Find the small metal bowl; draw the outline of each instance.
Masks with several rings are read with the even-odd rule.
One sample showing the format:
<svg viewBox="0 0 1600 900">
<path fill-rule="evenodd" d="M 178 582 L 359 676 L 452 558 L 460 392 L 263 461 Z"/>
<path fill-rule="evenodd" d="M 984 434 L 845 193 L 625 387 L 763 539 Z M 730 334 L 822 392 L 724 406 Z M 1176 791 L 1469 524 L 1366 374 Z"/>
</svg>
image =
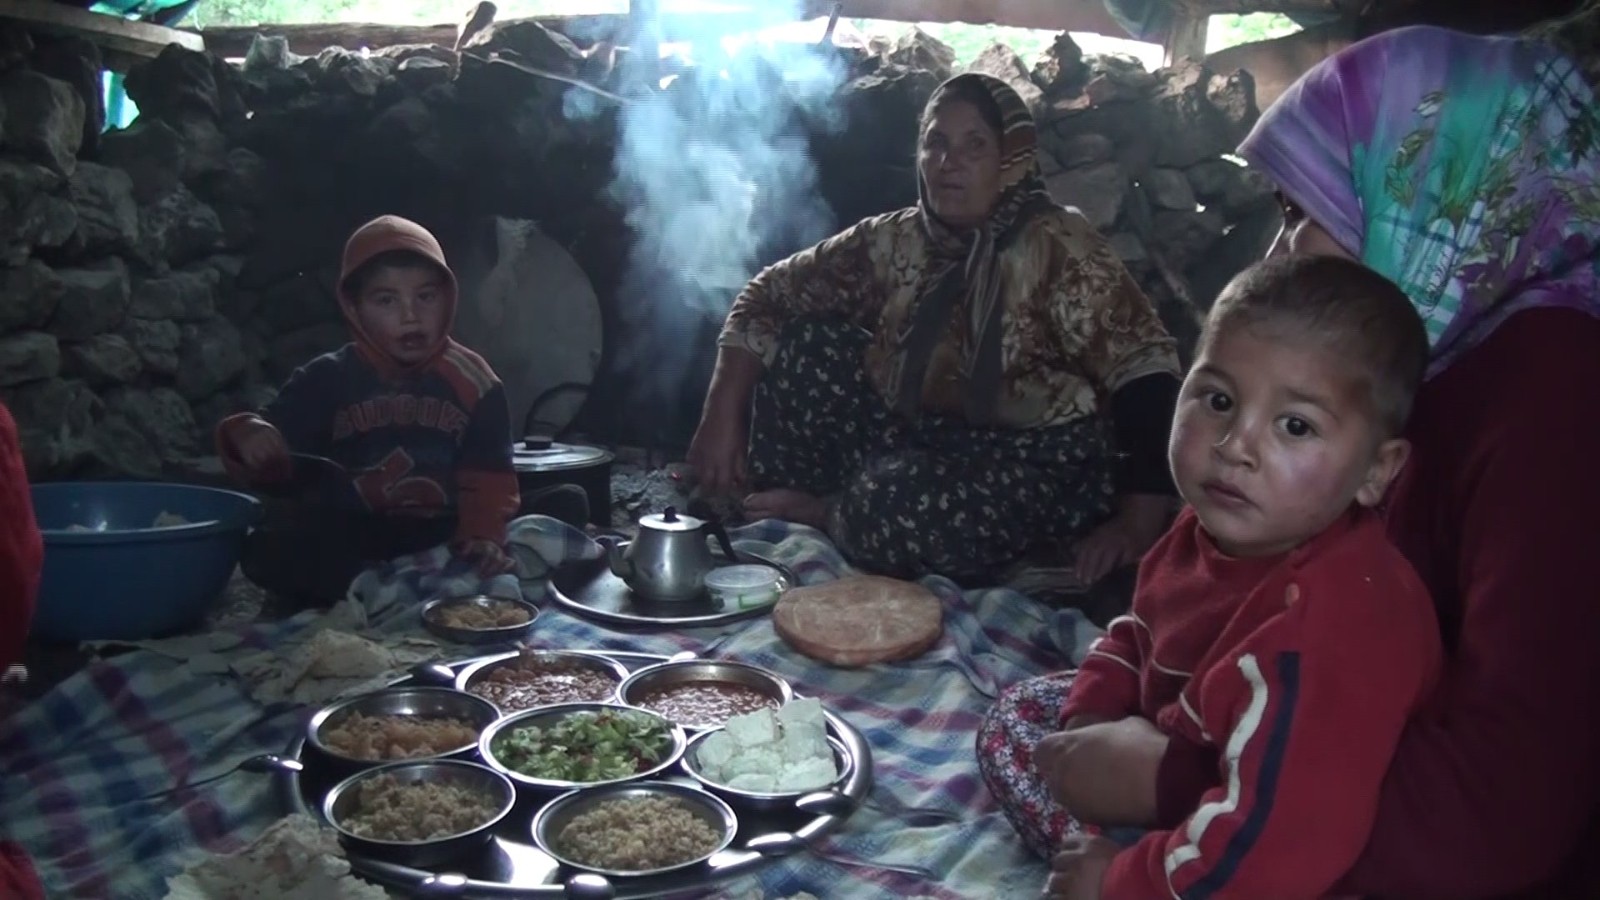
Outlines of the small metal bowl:
<svg viewBox="0 0 1600 900">
<path fill-rule="evenodd" d="M 667 782 L 652 782 L 645 784 L 619 784 L 575 790 L 555 798 L 536 814 L 532 823 L 532 838 L 540 849 L 563 865 L 578 870 L 620 877 L 643 877 L 677 871 L 701 864 L 729 846 L 738 831 L 738 820 L 733 810 L 722 800 L 695 787 Z M 673 865 L 647 870 L 625 870 L 586 865 L 570 858 L 557 849 L 557 838 L 574 818 L 609 801 L 647 797 L 664 797 L 682 801 L 696 816 L 721 834 L 720 840 L 710 851 Z"/>
<path fill-rule="evenodd" d="M 454 642 L 473 645 L 511 642 L 523 638 L 531 632 L 539 614 L 538 607 L 520 599 L 503 598 L 484 595 L 442 597 L 431 600 L 422 605 L 420 613 L 424 628 L 438 637 Z M 521 624 L 490 628 L 466 628 L 447 625 L 440 619 L 440 614 L 451 606 L 474 606 L 488 608 L 497 604 L 504 604 L 519 608 L 528 614 L 528 621 Z"/>
<path fill-rule="evenodd" d="M 775 701 L 774 711 L 789 702 L 793 696 L 792 686 L 780 676 L 761 667 L 732 661 L 690 660 L 660 663 L 639 669 L 621 683 L 617 694 L 624 704 L 643 709 L 639 702 L 653 691 L 691 683 L 720 683 L 749 688 Z M 719 728 L 726 722 L 691 722 L 674 720 L 688 731 L 700 731 Z M 657 714 L 666 715 L 658 710 L 649 709 Z"/>
<path fill-rule="evenodd" d="M 377 766 L 394 760 L 355 758 L 336 752 L 323 741 L 326 732 L 337 727 L 351 712 L 369 716 L 412 716 L 420 718 L 458 718 L 466 721 L 480 733 L 499 718 L 501 712 L 486 699 L 443 687 L 400 687 L 375 691 L 334 703 L 317 712 L 307 724 L 306 741 L 319 752 L 337 761 L 359 767 Z M 477 740 L 439 753 L 413 759 L 435 759 L 470 756 L 477 750 Z"/>
<path fill-rule="evenodd" d="M 628 668 L 614 659 L 600 655 L 570 651 L 515 651 L 485 658 L 466 667 L 456 676 L 455 683 L 456 690 L 478 696 L 471 688 L 485 679 L 496 669 L 517 665 L 523 658 L 530 658 L 538 662 L 555 665 L 568 665 L 601 673 L 619 685 L 629 676 Z M 563 702 L 611 702 L 618 696 L 614 690 L 603 699 Z M 524 711 L 519 709 L 506 709 L 502 713 L 514 713 Z"/>
<path fill-rule="evenodd" d="M 548 792 L 630 782 L 654 776 L 672 767 L 680 759 L 687 742 L 684 730 L 659 714 L 611 703 L 571 703 L 532 709 L 505 716 L 486 729 L 479 740 L 478 751 L 485 763 L 521 786 Z M 550 727 L 565 719 L 581 713 L 610 711 L 654 718 L 667 729 L 669 745 L 654 766 L 621 778 L 590 782 L 537 778 L 513 770 L 497 756 L 494 744 L 501 735 L 528 727 Z"/>
<path fill-rule="evenodd" d="M 413 760 L 387 764 L 366 770 L 345 779 L 328 792 L 322 806 L 323 816 L 337 832 L 341 843 L 350 851 L 390 859 L 415 867 L 434 866 L 474 850 L 492 839 L 494 829 L 514 807 L 516 799 L 515 787 L 505 776 L 479 764 L 456 760 Z M 462 833 L 424 841 L 394 841 L 360 836 L 349 830 L 344 823 L 360 810 L 358 786 L 382 775 L 392 775 L 407 781 L 452 785 L 483 792 L 490 798 L 497 810 L 491 818 Z"/>
<path fill-rule="evenodd" d="M 699 733 L 689 740 L 681 760 L 682 769 L 691 777 L 710 791 L 745 808 L 763 812 L 795 810 L 797 800 L 806 795 L 837 788 L 846 783 L 853 773 L 854 763 L 846 747 L 832 736 L 828 736 L 827 740 L 834 757 L 836 777 L 826 785 L 821 785 L 805 790 L 769 793 L 758 792 L 734 788 L 712 780 L 700 770 L 696 754 L 707 738 L 721 729 Z"/>
</svg>

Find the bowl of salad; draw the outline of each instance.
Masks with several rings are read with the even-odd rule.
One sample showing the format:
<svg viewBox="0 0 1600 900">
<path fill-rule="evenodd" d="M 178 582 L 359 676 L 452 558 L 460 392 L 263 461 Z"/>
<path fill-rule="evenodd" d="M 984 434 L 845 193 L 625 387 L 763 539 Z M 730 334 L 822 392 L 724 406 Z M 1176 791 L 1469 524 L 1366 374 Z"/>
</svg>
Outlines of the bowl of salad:
<svg viewBox="0 0 1600 900">
<path fill-rule="evenodd" d="M 683 728 L 657 713 L 610 703 L 582 702 L 541 707 L 504 716 L 483 731 L 478 745 L 483 762 L 524 788 L 557 792 L 647 778 L 669 769 L 678 762 L 688 741 Z"/>
</svg>

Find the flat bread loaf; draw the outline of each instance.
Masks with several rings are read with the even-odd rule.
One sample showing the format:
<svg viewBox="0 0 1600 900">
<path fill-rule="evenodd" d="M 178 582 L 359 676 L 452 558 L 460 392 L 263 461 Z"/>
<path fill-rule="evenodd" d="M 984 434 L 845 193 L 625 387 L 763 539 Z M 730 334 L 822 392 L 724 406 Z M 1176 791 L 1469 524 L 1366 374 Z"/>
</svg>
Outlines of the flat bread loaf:
<svg viewBox="0 0 1600 900">
<path fill-rule="evenodd" d="M 861 576 L 792 589 L 784 594 L 772 612 L 776 632 L 787 644 L 808 657 L 840 667 L 857 667 L 917 657 L 938 642 L 943 631 L 942 606 L 937 596 L 920 584 L 875 576 Z"/>
</svg>

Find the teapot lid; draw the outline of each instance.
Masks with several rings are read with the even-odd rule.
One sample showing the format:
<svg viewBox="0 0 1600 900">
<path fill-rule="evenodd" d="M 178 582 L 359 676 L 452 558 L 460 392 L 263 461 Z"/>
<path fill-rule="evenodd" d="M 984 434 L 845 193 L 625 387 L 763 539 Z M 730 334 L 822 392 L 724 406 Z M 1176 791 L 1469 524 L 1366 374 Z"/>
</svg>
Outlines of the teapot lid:
<svg viewBox="0 0 1600 900">
<path fill-rule="evenodd" d="M 700 529 L 706 524 L 703 520 L 687 515 L 680 515 L 675 507 L 669 506 L 662 513 L 643 516 L 639 521 L 640 528 L 666 532 L 692 532 Z"/>
</svg>

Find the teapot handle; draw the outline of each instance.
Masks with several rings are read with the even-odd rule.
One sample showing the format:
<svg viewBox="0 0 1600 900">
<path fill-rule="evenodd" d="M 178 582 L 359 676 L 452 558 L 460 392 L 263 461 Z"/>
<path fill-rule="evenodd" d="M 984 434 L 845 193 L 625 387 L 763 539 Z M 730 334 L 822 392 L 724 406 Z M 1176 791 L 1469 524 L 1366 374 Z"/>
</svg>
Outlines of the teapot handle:
<svg viewBox="0 0 1600 900">
<path fill-rule="evenodd" d="M 729 536 L 720 518 L 710 518 L 707 526 L 723 552 L 731 563 L 739 563 L 739 556 L 732 544 Z"/>
</svg>

